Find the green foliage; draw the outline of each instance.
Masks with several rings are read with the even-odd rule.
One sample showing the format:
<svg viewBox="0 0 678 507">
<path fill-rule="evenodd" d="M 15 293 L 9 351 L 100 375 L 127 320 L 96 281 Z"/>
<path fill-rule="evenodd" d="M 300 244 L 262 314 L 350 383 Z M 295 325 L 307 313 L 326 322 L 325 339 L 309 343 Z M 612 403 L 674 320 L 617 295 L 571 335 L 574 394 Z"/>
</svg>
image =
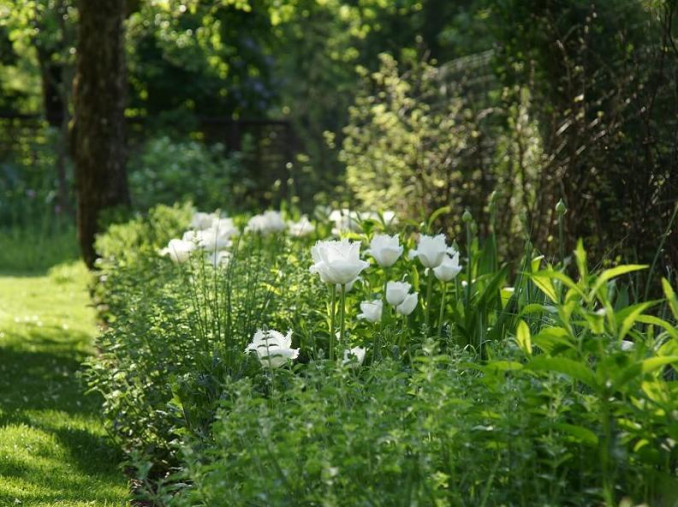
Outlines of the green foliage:
<svg viewBox="0 0 678 507">
<path fill-rule="evenodd" d="M 300 261 L 281 237 L 247 236 L 232 246 L 228 266 L 216 269 L 202 257 L 195 257 L 188 266 L 178 266 L 158 255 L 159 247 L 185 228 L 190 220 L 185 208 L 158 207 L 146 218 L 139 218 L 127 224 L 113 226 L 98 239 L 97 247 L 103 256 L 98 266 L 101 271 L 97 292 L 100 312 L 111 326 L 98 342 L 101 354 L 92 364 L 87 377 L 92 388 L 105 396 L 104 410 L 111 422 L 110 428 L 130 457 L 130 463 L 142 481 L 147 479 L 149 486 L 142 494 L 153 496 L 156 480 L 177 464 L 175 439 L 206 438 L 225 384 L 251 373 L 256 366 L 245 354 L 245 348 L 256 330 L 267 326 L 285 329 L 302 316 L 289 311 L 310 302 L 315 296 L 307 269 L 285 270 L 281 268 L 308 264 L 307 257 Z M 313 320 L 303 319 L 299 325 L 314 328 Z"/>
<path fill-rule="evenodd" d="M 261 0 L 230 2 L 200 1 L 180 2 L 175 0 L 167 2 L 141 2 L 140 8 L 129 17 L 127 45 L 133 94 L 130 106 L 138 115 L 146 116 L 160 128 L 172 126 L 167 121 L 157 122 L 158 114 L 172 111 L 192 115 L 239 117 L 259 117 L 267 112 L 277 94 L 271 75 L 272 60 L 269 56 L 270 40 L 270 24 L 266 1 Z"/>
<path fill-rule="evenodd" d="M 209 147 L 195 141 L 174 141 L 168 137 L 159 137 L 146 142 L 138 154 L 130 160 L 129 184 L 134 206 L 139 209 L 146 210 L 158 204 L 171 205 L 176 202 L 192 201 L 202 209 L 214 209 L 228 202 L 228 211 L 233 211 L 242 207 L 253 183 L 245 174 L 239 154 L 227 155 L 223 146 L 218 144 Z"/>
<path fill-rule="evenodd" d="M 344 131 L 345 136 L 339 157 L 346 165 L 348 187 L 359 202 L 369 208 L 384 207 L 397 210 L 399 215 L 419 221 L 430 218 L 435 211 L 446 207 L 453 212 L 442 215 L 435 223 L 455 236 L 462 231 L 460 210 L 469 209 L 482 231 L 496 239 L 504 255 L 519 256 L 521 242 L 511 241 L 515 237 L 533 237 L 535 223 L 548 220 L 550 211 L 545 209 L 539 168 L 545 157 L 539 138 L 538 126 L 529 114 L 530 93 L 525 89 L 521 90 L 519 104 L 507 104 L 505 109 L 497 108 L 497 92 L 483 86 L 488 81 L 494 83 L 489 65 L 491 52 L 463 59 L 445 67 L 410 59 L 400 64 L 390 55 L 380 54 L 381 67 L 369 75 L 365 69 L 363 86 L 350 110 L 351 119 Z"/>
<path fill-rule="evenodd" d="M 147 218 L 112 227 L 101 239 L 100 309 L 110 325 L 98 343 L 101 354 L 91 362 L 87 377 L 93 390 L 103 393 L 111 431 L 125 449 L 139 484 L 138 497 L 163 505 L 280 505 L 321 502 L 389 505 L 398 504 L 616 504 L 624 497 L 634 502 L 663 503 L 674 497 L 676 452 L 673 444 L 676 408 L 674 367 L 678 362 L 678 333 L 669 314 L 676 300 L 672 287 L 664 282 L 665 301 L 634 301 L 623 281 L 648 266 L 626 265 L 603 270 L 590 268 L 581 242 L 573 254 L 578 275 L 574 279 L 563 266 L 550 266 L 527 245 L 516 276 L 498 262 L 495 238 L 478 239 L 471 214 L 466 214 L 467 246 L 461 274 L 445 285 L 426 274 L 419 260 L 405 260 L 417 237 L 405 228 L 403 258 L 387 269 L 372 264 L 346 296 L 347 321 L 337 348 L 363 346 L 369 349 L 364 366 L 326 360 L 330 339 L 331 294 L 307 268 L 312 264 L 310 241 L 281 234 L 264 235 L 243 231 L 244 217 L 233 218 L 241 233 L 234 238 L 227 264 L 214 268 L 198 249 L 181 265 L 159 256 L 156 250 L 188 224 L 188 209 L 160 207 Z M 292 330 L 293 344 L 301 350 L 295 365 L 266 369 L 244 351 L 256 329 Z M 420 295 L 419 305 L 407 318 L 387 308 L 379 323 L 355 319 L 359 302 L 380 298 L 387 280 L 407 280 Z M 388 225 L 367 218 L 350 236 L 364 241 Z"/>
<path fill-rule="evenodd" d="M 496 1 L 493 10 L 496 17 L 491 29 L 500 45 L 494 66 L 503 84 L 510 90 L 526 86 L 530 89 L 531 98 L 527 112 L 537 122 L 544 159 L 538 164 L 540 205 L 528 218 L 532 221 L 533 237 L 541 247 L 550 235 L 555 203 L 562 197 L 569 211 L 562 219 L 568 247 L 573 247 L 577 238 L 584 237 L 595 258 L 620 252 L 626 257 L 649 263 L 657 250 L 656 241 L 670 226 L 678 182 L 675 169 L 675 137 L 671 135 L 677 118 L 674 99 L 676 52 L 671 42 L 676 38 L 676 3 L 671 1 L 645 2 L 641 1 L 619 2 L 609 0 L 593 3 L 576 0 L 529 5 L 519 0 Z M 660 253 L 665 265 L 676 266 L 675 244 Z M 517 103 L 520 96 L 514 93 L 512 102 Z M 549 181 L 550 175 L 556 175 L 556 180 Z"/>
</svg>

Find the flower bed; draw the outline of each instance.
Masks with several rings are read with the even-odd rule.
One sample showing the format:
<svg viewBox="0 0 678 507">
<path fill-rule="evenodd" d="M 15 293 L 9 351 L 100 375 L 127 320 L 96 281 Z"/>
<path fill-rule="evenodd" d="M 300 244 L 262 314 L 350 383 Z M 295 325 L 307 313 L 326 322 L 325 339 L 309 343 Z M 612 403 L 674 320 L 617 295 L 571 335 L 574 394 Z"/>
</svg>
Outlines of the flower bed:
<svg viewBox="0 0 678 507">
<path fill-rule="evenodd" d="M 157 208 L 146 218 L 112 229 L 98 241 L 102 257 L 98 299 L 109 328 L 98 341 L 101 353 L 90 365 L 88 379 L 93 389 L 102 392 L 112 434 L 123 444 L 140 485 L 139 496 L 163 505 L 453 505 L 618 504 L 622 499 L 660 505 L 676 497 L 676 439 L 678 406 L 673 366 L 678 360 L 678 299 L 664 280 L 665 301 L 635 301 L 623 277 L 645 267 L 630 265 L 590 273 L 582 244 L 566 262 L 550 263 L 528 248 L 520 263 L 498 266 L 494 238 L 477 238 L 469 216 L 465 248 L 428 229 L 397 224 L 392 216 L 335 212 L 324 219 L 288 221 L 275 211 L 247 218 L 194 213 L 185 208 Z"/>
</svg>

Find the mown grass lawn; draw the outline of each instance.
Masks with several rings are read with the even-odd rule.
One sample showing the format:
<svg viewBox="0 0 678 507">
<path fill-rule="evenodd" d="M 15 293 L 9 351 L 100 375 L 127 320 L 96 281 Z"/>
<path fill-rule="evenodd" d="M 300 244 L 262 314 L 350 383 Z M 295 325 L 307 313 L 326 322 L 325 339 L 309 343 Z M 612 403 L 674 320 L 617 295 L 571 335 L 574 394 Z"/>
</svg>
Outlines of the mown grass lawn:
<svg viewBox="0 0 678 507">
<path fill-rule="evenodd" d="M 79 376 L 82 361 L 92 352 L 91 343 L 96 330 L 94 310 L 88 306 L 87 270 L 78 262 L 52 268 L 48 274 L 0 274 L 0 505 L 80 506 L 85 505 L 123 505 L 127 504 L 128 488 L 127 481 L 119 468 L 120 454 L 107 440 L 101 417 L 100 398 L 87 394 Z"/>
</svg>

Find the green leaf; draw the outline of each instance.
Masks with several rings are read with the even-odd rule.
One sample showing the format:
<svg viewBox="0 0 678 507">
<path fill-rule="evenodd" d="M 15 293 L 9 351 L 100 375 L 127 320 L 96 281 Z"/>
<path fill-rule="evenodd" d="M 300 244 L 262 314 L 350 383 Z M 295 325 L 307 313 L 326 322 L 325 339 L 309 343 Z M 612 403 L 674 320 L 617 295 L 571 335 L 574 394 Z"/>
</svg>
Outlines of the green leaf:
<svg viewBox="0 0 678 507">
<path fill-rule="evenodd" d="M 451 207 L 449 206 L 444 206 L 440 208 L 439 208 L 432 213 L 429 218 L 427 222 L 427 227 L 430 232 L 431 228 L 436 219 L 440 216 L 444 214 L 452 212 L 451 211 Z"/>
<path fill-rule="evenodd" d="M 506 308 L 507 305 L 509 301 L 514 295 L 515 291 L 511 288 L 505 287 L 500 290 L 501 301 L 502 305 L 502 309 Z"/>
<path fill-rule="evenodd" d="M 525 305 L 521 310 L 519 314 L 520 316 L 532 314 L 537 313 L 556 313 L 557 311 L 554 306 L 543 305 L 535 303 L 530 303 L 532 304 Z"/>
<path fill-rule="evenodd" d="M 616 324 L 619 329 L 617 338 L 621 341 L 636 323 L 638 319 L 643 313 L 645 311 L 659 302 L 657 301 L 649 301 L 647 302 L 639 303 L 625 308 L 616 312 L 615 317 Z"/>
<path fill-rule="evenodd" d="M 532 359 L 525 367 L 534 371 L 543 371 L 559 373 L 566 375 L 594 389 L 598 388 L 594 372 L 583 363 L 571 359 L 560 357 L 548 357 L 540 356 Z"/>
<path fill-rule="evenodd" d="M 565 349 L 574 348 L 574 344 L 572 339 L 567 330 L 561 327 L 548 327 L 543 329 L 536 335 L 532 338 L 532 342 L 547 354 L 551 355 Z"/>
<path fill-rule="evenodd" d="M 599 442 L 598 436 L 592 431 L 587 428 L 581 426 L 564 423 L 557 423 L 553 426 L 559 430 L 570 435 L 577 441 L 583 444 L 593 447 L 597 447 Z"/>
<path fill-rule="evenodd" d="M 678 356 L 673 356 L 654 357 L 642 361 L 641 365 L 643 373 L 649 373 L 657 369 L 669 364 L 678 363 Z"/>
<path fill-rule="evenodd" d="M 587 260 L 587 255 L 585 250 L 583 246 L 583 240 L 580 238 L 578 241 L 577 246 L 574 253 L 575 253 L 576 264 L 577 264 L 579 275 L 582 280 L 586 280 L 588 275 Z"/>
<path fill-rule="evenodd" d="M 666 330 L 667 332 L 673 339 L 678 340 L 678 329 L 667 321 L 651 315 L 640 315 L 636 320 L 641 323 L 651 325 L 655 325 L 662 328 Z"/>
<path fill-rule="evenodd" d="M 621 370 L 615 377 L 612 387 L 613 392 L 614 391 L 618 390 L 624 385 L 639 375 L 651 372 L 666 365 L 678 362 L 678 356 L 672 355 L 674 356 L 663 356 L 650 358 L 636 363 Z"/>
<path fill-rule="evenodd" d="M 555 288 L 549 275 L 543 272 L 539 272 L 531 275 L 531 279 L 540 290 L 554 303 L 558 303 L 558 296 Z"/>
<path fill-rule="evenodd" d="M 522 364 L 518 362 L 512 361 L 498 360 L 500 361 L 492 361 L 485 365 L 484 369 L 496 372 L 510 371 L 515 370 L 519 370 L 523 368 Z"/>
<path fill-rule="evenodd" d="M 662 285 L 665 296 L 670 309 L 675 319 L 678 320 L 678 298 L 675 293 L 667 279 L 662 278 Z"/>
<path fill-rule="evenodd" d="M 608 281 L 614 278 L 622 275 L 628 273 L 648 268 L 648 265 L 623 265 L 603 271 L 596 279 L 596 281 L 591 290 L 589 298 L 592 298 L 595 293 Z"/>
<path fill-rule="evenodd" d="M 547 269 L 531 275 L 531 278 L 540 289 L 544 290 L 535 279 L 536 276 L 540 280 L 548 280 L 548 284 L 552 287 L 554 287 L 553 280 L 557 280 L 570 289 L 575 294 L 584 297 L 585 295 L 577 284 L 569 277 L 562 272 L 551 269 Z M 554 288 L 552 293 L 556 293 Z M 558 302 L 556 300 L 552 298 L 554 302 Z"/>
<path fill-rule="evenodd" d="M 539 268 L 543 259 L 544 259 L 544 255 L 540 255 L 532 259 L 530 264 L 532 273 L 535 273 L 539 271 Z"/>
<path fill-rule="evenodd" d="M 517 329 L 516 338 L 518 345 L 523 351 L 526 355 L 531 356 L 532 354 L 532 348 L 530 331 L 529 327 L 526 322 L 521 319 L 518 324 Z"/>
</svg>

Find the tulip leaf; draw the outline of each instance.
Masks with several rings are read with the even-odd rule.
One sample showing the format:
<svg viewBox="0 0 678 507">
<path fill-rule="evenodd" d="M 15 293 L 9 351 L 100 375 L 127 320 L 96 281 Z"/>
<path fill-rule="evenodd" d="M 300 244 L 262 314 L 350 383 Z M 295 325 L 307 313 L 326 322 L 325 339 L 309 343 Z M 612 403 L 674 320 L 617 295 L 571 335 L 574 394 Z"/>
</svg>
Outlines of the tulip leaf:
<svg viewBox="0 0 678 507">
<path fill-rule="evenodd" d="M 526 322 L 520 319 L 517 327 L 516 338 L 518 345 L 523 351 L 526 355 L 531 356 L 532 354 L 532 348 L 530 331 L 529 327 Z"/>
<path fill-rule="evenodd" d="M 666 278 L 662 278 L 662 285 L 665 296 L 670 309 L 675 319 L 678 320 L 678 298 L 670 284 Z"/>
<path fill-rule="evenodd" d="M 634 265 L 623 265 L 603 271 L 597 278 L 590 292 L 591 297 L 608 281 L 624 274 L 648 268 L 647 265 Z"/>
<path fill-rule="evenodd" d="M 448 204 L 432 212 L 427 222 L 427 229 L 430 231 L 436 219 L 440 216 L 444 214 L 449 213 L 451 212 L 451 208 Z"/>
<path fill-rule="evenodd" d="M 582 363 L 568 358 L 560 357 L 548 357 L 540 356 L 532 359 L 525 367 L 534 371 L 543 371 L 559 373 L 566 375 L 594 389 L 598 387 L 594 372 Z"/>
<path fill-rule="evenodd" d="M 572 437 L 577 441 L 583 444 L 593 447 L 597 447 L 599 442 L 598 436 L 592 431 L 584 427 L 576 425 L 564 423 L 557 423 L 553 426 L 559 430 L 570 435 Z"/>
</svg>

